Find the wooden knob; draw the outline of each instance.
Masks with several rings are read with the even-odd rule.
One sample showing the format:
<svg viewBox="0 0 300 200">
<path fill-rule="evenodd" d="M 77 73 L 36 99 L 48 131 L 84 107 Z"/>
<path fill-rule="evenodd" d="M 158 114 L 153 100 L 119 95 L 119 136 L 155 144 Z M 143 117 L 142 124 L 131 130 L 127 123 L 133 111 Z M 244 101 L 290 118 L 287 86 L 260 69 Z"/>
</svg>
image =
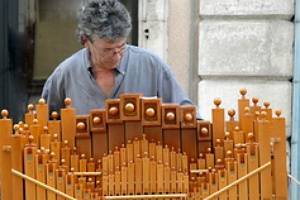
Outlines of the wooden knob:
<svg viewBox="0 0 300 200">
<path fill-rule="evenodd" d="M 280 117 L 281 113 L 282 113 L 281 110 L 276 110 L 275 113 L 277 117 Z"/>
<path fill-rule="evenodd" d="M 38 120 L 37 119 L 33 119 L 33 124 L 38 124 Z"/>
<path fill-rule="evenodd" d="M 83 130 L 87 127 L 86 126 L 84 122 L 78 122 L 76 126 L 78 128 L 76 129 Z"/>
<path fill-rule="evenodd" d="M 211 148 L 209 148 L 211 147 L 207 148 L 207 152 L 210 153 L 211 153 Z"/>
<path fill-rule="evenodd" d="M 218 158 L 220 159 L 217 159 L 217 164 L 222 164 L 222 159 Z"/>
<path fill-rule="evenodd" d="M 71 106 L 72 102 L 71 98 L 65 98 L 64 103 L 66 107 L 67 107 Z"/>
<path fill-rule="evenodd" d="M 109 111 L 109 114 L 114 116 L 115 115 L 119 112 L 118 108 L 114 106 L 112 107 L 110 107 L 108 113 Z"/>
<path fill-rule="evenodd" d="M 28 140 L 29 144 L 33 144 L 32 143 L 34 139 L 34 136 L 33 135 L 29 135 Z"/>
<path fill-rule="evenodd" d="M 227 131 L 225 133 L 225 138 L 229 138 L 230 137 L 230 133 L 231 132 Z"/>
<path fill-rule="evenodd" d="M 29 125 L 28 124 L 24 124 L 23 126 L 24 130 L 29 130 Z"/>
<path fill-rule="evenodd" d="M 214 98 L 214 103 L 217 108 L 218 108 L 221 103 L 222 102 L 220 98 L 216 98 L 215 100 Z"/>
<path fill-rule="evenodd" d="M 204 135 L 208 135 L 208 129 L 204 127 L 204 128 L 201 129 L 201 134 Z"/>
<path fill-rule="evenodd" d="M 247 113 L 251 112 L 250 111 L 250 108 L 248 106 L 244 108 L 244 112 Z"/>
<path fill-rule="evenodd" d="M 190 113 L 186 113 L 184 117 L 185 121 L 190 122 L 193 120 L 193 115 Z"/>
<path fill-rule="evenodd" d="M 133 103 L 127 103 L 125 106 L 125 111 L 129 112 L 133 112 L 135 109 L 135 107 Z"/>
<path fill-rule="evenodd" d="M 227 157 L 232 157 L 232 151 L 230 150 L 229 149 L 226 153 Z"/>
<path fill-rule="evenodd" d="M 247 136 L 248 141 L 253 141 L 254 138 L 254 134 L 251 132 L 249 132 Z"/>
<path fill-rule="evenodd" d="M 38 104 L 42 105 L 46 103 L 45 99 L 44 98 L 40 98 L 38 102 Z"/>
<path fill-rule="evenodd" d="M 93 118 L 93 123 L 95 124 L 99 124 L 101 122 L 101 118 L 97 116 Z"/>
<path fill-rule="evenodd" d="M 54 120 L 58 119 L 59 114 L 57 113 L 59 112 L 53 111 L 51 114 L 51 118 Z"/>
<path fill-rule="evenodd" d="M 29 104 L 27 107 L 28 111 L 31 112 L 33 111 L 34 107 L 34 105 L 33 104 Z"/>
<path fill-rule="evenodd" d="M 48 134 L 48 128 L 49 127 L 45 126 L 43 128 L 44 133 L 47 134 Z"/>
<path fill-rule="evenodd" d="M 228 115 L 231 117 L 229 118 L 233 118 L 236 113 L 234 109 L 230 109 L 229 111 L 228 109 Z"/>
<path fill-rule="evenodd" d="M 68 140 L 64 140 L 63 142 L 64 146 L 68 146 Z"/>
<path fill-rule="evenodd" d="M 4 109 L 1 111 L 1 115 L 3 119 L 7 119 L 9 114 L 8 110 Z"/>
<path fill-rule="evenodd" d="M 50 160 L 51 160 L 55 157 L 55 153 L 53 152 L 51 152 L 50 155 Z"/>
<path fill-rule="evenodd" d="M 270 102 L 265 102 L 263 103 L 266 109 L 268 109 L 270 105 Z"/>
<path fill-rule="evenodd" d="M 253 104 L 256 105 L 257 105 L 257 104 L 259 100 L 257 97 L 253 97 L 252 100 Z"/>
<path fill-rule="evenodd" d="M 175 119 L 175 115 L 174 112 L 168 112 L 166 115 L 166 119 L 170 121 Z"/>
<path fill-rule="evenodd" d="M 19 130 L 20 126 L 17 124 L 16 123 L 13 127 L 13 129 L 15 132 Z"/>
<path fill-rule="evenodd" d="M 153 117 L 155 114 L 155 109 L 154 109 L 150 107 L 151 108 L 147 108 L 145 113 L 147 113 L 145 114 L 149 117 Z"/>
<path fill-rule="evenodd" d="M 240 94 L 242 95 L 243 99 L 247 93 L 247 89 L 245 88 L 241 88 L 240 90 Z"/>
</svg>

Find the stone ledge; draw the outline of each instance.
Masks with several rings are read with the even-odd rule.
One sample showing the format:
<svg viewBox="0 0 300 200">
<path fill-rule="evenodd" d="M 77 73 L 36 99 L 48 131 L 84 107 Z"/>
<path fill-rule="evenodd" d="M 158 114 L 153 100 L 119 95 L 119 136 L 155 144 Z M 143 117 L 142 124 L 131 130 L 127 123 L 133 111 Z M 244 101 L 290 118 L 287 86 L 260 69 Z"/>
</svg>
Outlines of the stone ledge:
<svg viewBox="0 0 300 200">
<path fill-rule="evenodd" d="M 294 14 L 294 0 L 242 0 L 244 1 L 238 0 L 200 0 L 200 7 L 199 12 L 200 16 L 228 15 L 234 16 L 247 15 L 275 15 L 280 17 L 283 19 L 290 19 Z"/>
<path fill-rule="evenodd" d="M 269 20 L 230 20 L 226 21 L 220 20 L 202 20 L 199 25 L 199 75 L 233 75 L 266 76 L 279 76 L 292 77 L 293 62 L 293 51 L 294 29 L 293 23 L 287 21 L 277 20 L 267 21 Z"/>
</svg>

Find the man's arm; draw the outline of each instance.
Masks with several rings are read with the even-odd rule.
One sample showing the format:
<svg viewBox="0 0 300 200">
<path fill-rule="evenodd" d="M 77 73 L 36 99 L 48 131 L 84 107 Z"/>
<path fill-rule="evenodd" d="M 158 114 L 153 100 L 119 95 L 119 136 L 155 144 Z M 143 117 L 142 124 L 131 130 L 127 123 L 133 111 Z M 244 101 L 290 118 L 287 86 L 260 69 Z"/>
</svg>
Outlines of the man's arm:
<svg viewBox="0 0 300 200">
<path fill-rule="evenodd" d="M 61 75 L 59 76 L 60 73 L 56 73 L 58 72 L 56 70 L 47 80 L 43 88 L 42 95 L 40 96 L 45 99 L 49 106 L 49 110 L 50 112 L 55 111 L 59 112 L 61 108 L 62 108 L 64 104 L 63 104 L 65 96 L 64 94 L 65 94 Z"/>
</svg>

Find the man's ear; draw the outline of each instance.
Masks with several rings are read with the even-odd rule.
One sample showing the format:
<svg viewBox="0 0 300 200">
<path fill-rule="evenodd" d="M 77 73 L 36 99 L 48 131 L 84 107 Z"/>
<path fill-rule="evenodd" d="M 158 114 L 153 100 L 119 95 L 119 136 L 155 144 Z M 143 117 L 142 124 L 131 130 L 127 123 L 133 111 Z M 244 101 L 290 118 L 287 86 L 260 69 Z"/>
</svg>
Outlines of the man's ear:
<svg viewBox="0 0 300 200">
<path fill-rule="evenodd" d="M 81 40 L 81 44 L 86 48 L 88 47 L 88 44 L 87 44 L 89 41 L 87 36 L 86 35 L 82 35 L 80 39 Z"/>
</svg>

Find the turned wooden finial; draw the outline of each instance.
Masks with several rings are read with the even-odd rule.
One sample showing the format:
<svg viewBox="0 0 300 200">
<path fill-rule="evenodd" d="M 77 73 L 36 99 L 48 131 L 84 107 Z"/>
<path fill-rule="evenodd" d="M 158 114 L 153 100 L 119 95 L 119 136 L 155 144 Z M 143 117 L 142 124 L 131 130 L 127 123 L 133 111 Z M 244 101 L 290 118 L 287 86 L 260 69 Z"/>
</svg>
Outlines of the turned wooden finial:
<svg viewBox="0 0 300 200">
<path fill-rule="evenodd" d="M 242 99 L 244 99 L 246 94 L 247 94 L 247 89 L 245 88 L 241 88 L 240 91 L 241 96 L 242 94 Z"/>
<path fill-rule="evenodd" d="M 34 136 L 33 135 L 29 135 L 28 140 L 29 144 L 32 144 L 34 140 Z"/>
<path fill-rule="evenodd" d="M 59 116 L 58 112 L 54 111 L 51 113 L 51 117 L 53 120 L 57 120 Z"/>
<path fill-rule="evenodd" d="M 1 115 L 3 119 L 7 119 L 9 114 L 8 110 L 4 109 L 1 111 Z"/>
<path fill-rule="evenodd" d="M 228 109 L 228 114 L 230 117 L 230 119 L 233 119 L 235 114 L 236 114 L 236 111 L 234 109 L 230 109 L 229 111 Z"/>
<path fill-rule="evenodd" d="M 190 122 L 193 120 L 193 115 L 190 113 L 186 113 L 184 116 L 185 121 Z"/>
<path fill-rule="evenodd" d="M 97 116 L 96 115 L 93 119 L 93 123 L 96 124 L 102 123 L 101 122 L 101 118 Z"/>
<path fill-rule="evenodd" d="M 27 107 L 29 113 L 33 113 L 32 112 L 34 109 L 34 105 L 33 104 L 29 104 Z"/>
<path fill-rule="evenodd" d="M 63 157 L 61 160 L 61 165 L 64 166 L 66 162 L 66 161 Z"/>
<path fill-rule="evenodd" d="M 215 98 L 217 99 L 214 99 L 214 103 L 216 107 L 216 108 L 220 108 L 219 107 L 222 102 L 223 101 L 219 98 Z"/>
<path fill-rule="evenodd" d="M 268 109 L 270 105 L 270 102 L 267 101 L 262 104 L 264 105 L 266 109 Z"/>
<path fill-rule="evenodd" d="M 225 134 L 225 139 L 230 139 L 230 135 L 231 135 L 229 131 L 226 131 Z"/>
<path fill-rule="evenodd" d="M 110 115 L 114 115 L 112 116 L 116 115 L 118 115 L 116 114 L 120 111 L 119 110 L 117 107 L 113 106 L 111 107 L 110 107 L 108 111 Z"/>
<path fill-rule="evenodd" d="M 33 124 L 38 124 L 38 119 L 34 118 L 36 119 L 33 119 Z"/>
<path fill-rule="evenodd" d="M 135 107 L 133 103 L 127 103 L 125 106 L 125 110 L 128 112 L 133 112 L 135 109 Z"/>
<path fill-rule="evenodd" d="M 260 116 L 260 112 L 258 111 L 257 111 L 254 113 L 256 118 Z"/>
<path fill-rule="evenodd" d="M 170 121 L 175 119 L 175 115 L 174 112 L 168 112 L 166 115 L 166 119 Z"/>
<path fill-rule="evenodd" d="M 217 138 L 219 139 L 216 139 L 216 146 L 221 146 L 222 142 L 221 139 Z"/>
<path fill-rule="evenodd" d="M 86 126 L 84 122 L 78 122 L 76 126 L 78 128 L 76 129 L 83 130 L 87 127 Z"/>
<path fill-rule="evenodd" d="M 255 106 L 256 106 L 259 100 L 257 97 L 254 97 L 253 96 L 252 101 L 254 105 Z"/>
<path fill-rule="evenodd" d="M 276 110 L 275 113 L 277 117 L 280 117 L 281 113 L 282 114 L 281 110 Z"/>
<path fill-rule="evenodd" d="M 45 99 L 44 98 L 40 98 L 38 101 L 38 104 L 42 105 L 46 103 Z"/>
<path fill-rule="evenodd" d="M 13 130 L 16 132 L 18 132 L 20 127 L 18 124 L 16 124 L 13 126 Z"/>
<path fill-rule="evenodd" d="M 23 126 L 24 130 L 28 131 L 29 129 L 29 125 L 28 124 L 24 124 Z"/>
<path fill-rule="evenodd" d="M 43 132 L 46 134 L 48 134 L 48 127 L 46 126 L 43 127 Z"/>
<path fill-rule="evenodd" d="M 69 97 L 65 98 L 64 102 L 65 106 L 66 107 L 70 107 L 72 104 L 72 102 L 71 98 L 67 98 Z"/>
<path fill-rule="evenodd" d="M 254 134 L 251 132 L 249 132 L 247 136 L 247 141 L 249 142 L 253 142 L 254 140 Z"/>
</svg>

